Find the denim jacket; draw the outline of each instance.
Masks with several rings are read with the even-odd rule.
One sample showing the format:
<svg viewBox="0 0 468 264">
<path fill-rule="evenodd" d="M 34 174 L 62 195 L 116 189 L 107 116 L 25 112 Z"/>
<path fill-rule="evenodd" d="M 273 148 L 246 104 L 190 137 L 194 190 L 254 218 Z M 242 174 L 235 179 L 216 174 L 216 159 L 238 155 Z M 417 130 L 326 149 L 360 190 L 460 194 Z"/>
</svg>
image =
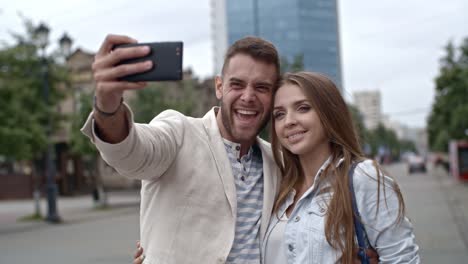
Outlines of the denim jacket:
<svg viewBox="0 0 468 264">
<path fill-rule="evenodd" d="M 418 252 L 419 248 L 416 244 L 412 226 L 409 220 L 405 217 L 396 225 L 395 221 L 398 213 L 398 201 L 395 191 L 391 187 L 392 179 L 384 175 L 385 197 L 383 192 L 384 188 L 381 183 L 379 209 L 377 213 L 377 172 L 370 159 L 360 163 L 356 168 L 353 179 L 357 205 L 362 218 L 370 245 L 378 252 L 380 263 L 420 263 Z M 314 184 L 299 200 L 288 219 L 283 236 L 282 248 L 275 250 L 283 250 L 288 264 L 311 263 L 336 263 L 341 256 L 341 252 L 332 248 L 325 239 L 325 217 L 327 213 L 327 207 L 332 195 L 330 192 L 323 192 L 330 185 L 323 181 L 320 186 L 316 186 L 317 181 L 330 161 L 330 157 L 322 166 L 316 175 Z M 265 254 L 268 254 L 268 243 L 271 232 L 278 222 L 278 215 L 282 216 L 294 200 L 295 192 L 293 191 L 289 195 L 286 201 L 280 208 L 278 214 L 273 212 L 263 246 L 262 254 L 265 261 Z"/>
</svg>

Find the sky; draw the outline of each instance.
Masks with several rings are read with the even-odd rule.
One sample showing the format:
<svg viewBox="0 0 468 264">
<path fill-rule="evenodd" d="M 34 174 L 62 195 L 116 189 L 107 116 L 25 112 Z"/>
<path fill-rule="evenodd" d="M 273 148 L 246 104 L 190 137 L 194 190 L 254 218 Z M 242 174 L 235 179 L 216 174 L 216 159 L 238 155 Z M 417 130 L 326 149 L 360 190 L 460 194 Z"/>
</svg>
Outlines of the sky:
<svg viewBox="0 0 468 264">
<path fill-rule="evenodd" d="M 458 46 L 464 37 L 468 37 L 468 0 L 379 0 L 339 0 L 339 15 L 344 93 L 347 100 L 351 101 L 353 92 L 365 90 L 380 90 L 382 99 L 382 111 L 393 119 L 411 127 L 424 127 L 434 99 L 434 80 L 438 74 L 440 57 L 444 56 L 444 47 L 450 39 Z M 213 57 L 211 35 L 210 0 L 135 1 L 127 0 L 44 0 L 40 1 L 28 0 L 0 0 L 0 41 L 11 41 L 10 32 L 24 32 L 19 12 L 36 23 L 42 21 L 51 27 L 50 50 L 57 48 L 57 41 L 65 31 L 74 39 L 73 48 L 79 47 L 87 51 L 94 52 L 98 49 L 105 36 L 109 33 L 128 35 L 142 42 L 173 40 L 184 40 L 184 67 L 189 67 L 201 78 L 211 76 L 213 71 Z"/>
</svg>

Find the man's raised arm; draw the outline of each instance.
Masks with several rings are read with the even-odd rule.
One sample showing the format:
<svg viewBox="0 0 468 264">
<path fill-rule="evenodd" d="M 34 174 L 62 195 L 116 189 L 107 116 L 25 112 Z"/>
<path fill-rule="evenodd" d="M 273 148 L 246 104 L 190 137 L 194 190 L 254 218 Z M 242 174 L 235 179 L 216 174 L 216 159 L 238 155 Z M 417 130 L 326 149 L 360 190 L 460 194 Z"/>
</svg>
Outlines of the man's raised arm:
<svg viewBox="0 0 468 264">
<path fill-rule="evenodd" d="M 114 45 L 132 43 L 136 43 L 137 41 L 127 36 L 115 35 L 108 35 L 104 41 L 96 55 L 92 67 L 96 84 L 93 115 L 95 122 L 95 126 L 98 137 L 105 142 L 114 144 L 122 141 L 128 136 L 129 132 L 128 122 L 122 104 L 124 91 L 141 89 L 145 87 L 147 83 L 141 82 L 136 82 L 118 81 L 119 78 L 127 75 L 147 71 L 152 67 L 152 61 L 146 61 L 132 64 L 116 65 L 120 61 L 128 59 L 141 57 L 146 55 L 150 52 L 150 48 L 145 46 L 117 49 L 113 50 Z"/>
</svg>

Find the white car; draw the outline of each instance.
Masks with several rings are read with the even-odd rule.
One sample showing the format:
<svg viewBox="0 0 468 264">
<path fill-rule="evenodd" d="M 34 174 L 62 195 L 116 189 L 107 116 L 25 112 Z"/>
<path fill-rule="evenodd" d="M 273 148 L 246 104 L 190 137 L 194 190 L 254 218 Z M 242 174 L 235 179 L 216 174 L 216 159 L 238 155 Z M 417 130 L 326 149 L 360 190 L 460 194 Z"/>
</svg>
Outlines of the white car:
<svg viewBox="0 0 468 264">
<path fill-rule="evenodd" d="M 426 163 L 424 158 L 420 156 L 415 154 L 415 155 L 408 156 L 407 160 L 408 166 L 408 170 L 410 174 L 416 172 L 425 172 L 427 171 L 426 167 Z"/>
</svg>

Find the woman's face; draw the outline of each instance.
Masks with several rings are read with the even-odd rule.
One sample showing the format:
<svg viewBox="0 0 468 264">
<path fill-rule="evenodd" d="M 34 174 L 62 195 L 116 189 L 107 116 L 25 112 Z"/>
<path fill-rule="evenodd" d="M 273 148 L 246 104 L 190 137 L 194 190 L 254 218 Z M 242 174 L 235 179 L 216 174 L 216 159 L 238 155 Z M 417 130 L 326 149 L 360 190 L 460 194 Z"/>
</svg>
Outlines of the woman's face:
<svg viewBox="0 0 468 264">
<path fill-rule="evenodd" d="M 292 84 L 283 84 L 278 90 L 275 96 L 273 114 L 275 131 L 281 145 L 290 151 L 294 154 L 302 156 L 325 150 L 329 147 L 328 140 L 321 122 L 318 115 L 305 95 L 299 86 Z"/>
</svg>

